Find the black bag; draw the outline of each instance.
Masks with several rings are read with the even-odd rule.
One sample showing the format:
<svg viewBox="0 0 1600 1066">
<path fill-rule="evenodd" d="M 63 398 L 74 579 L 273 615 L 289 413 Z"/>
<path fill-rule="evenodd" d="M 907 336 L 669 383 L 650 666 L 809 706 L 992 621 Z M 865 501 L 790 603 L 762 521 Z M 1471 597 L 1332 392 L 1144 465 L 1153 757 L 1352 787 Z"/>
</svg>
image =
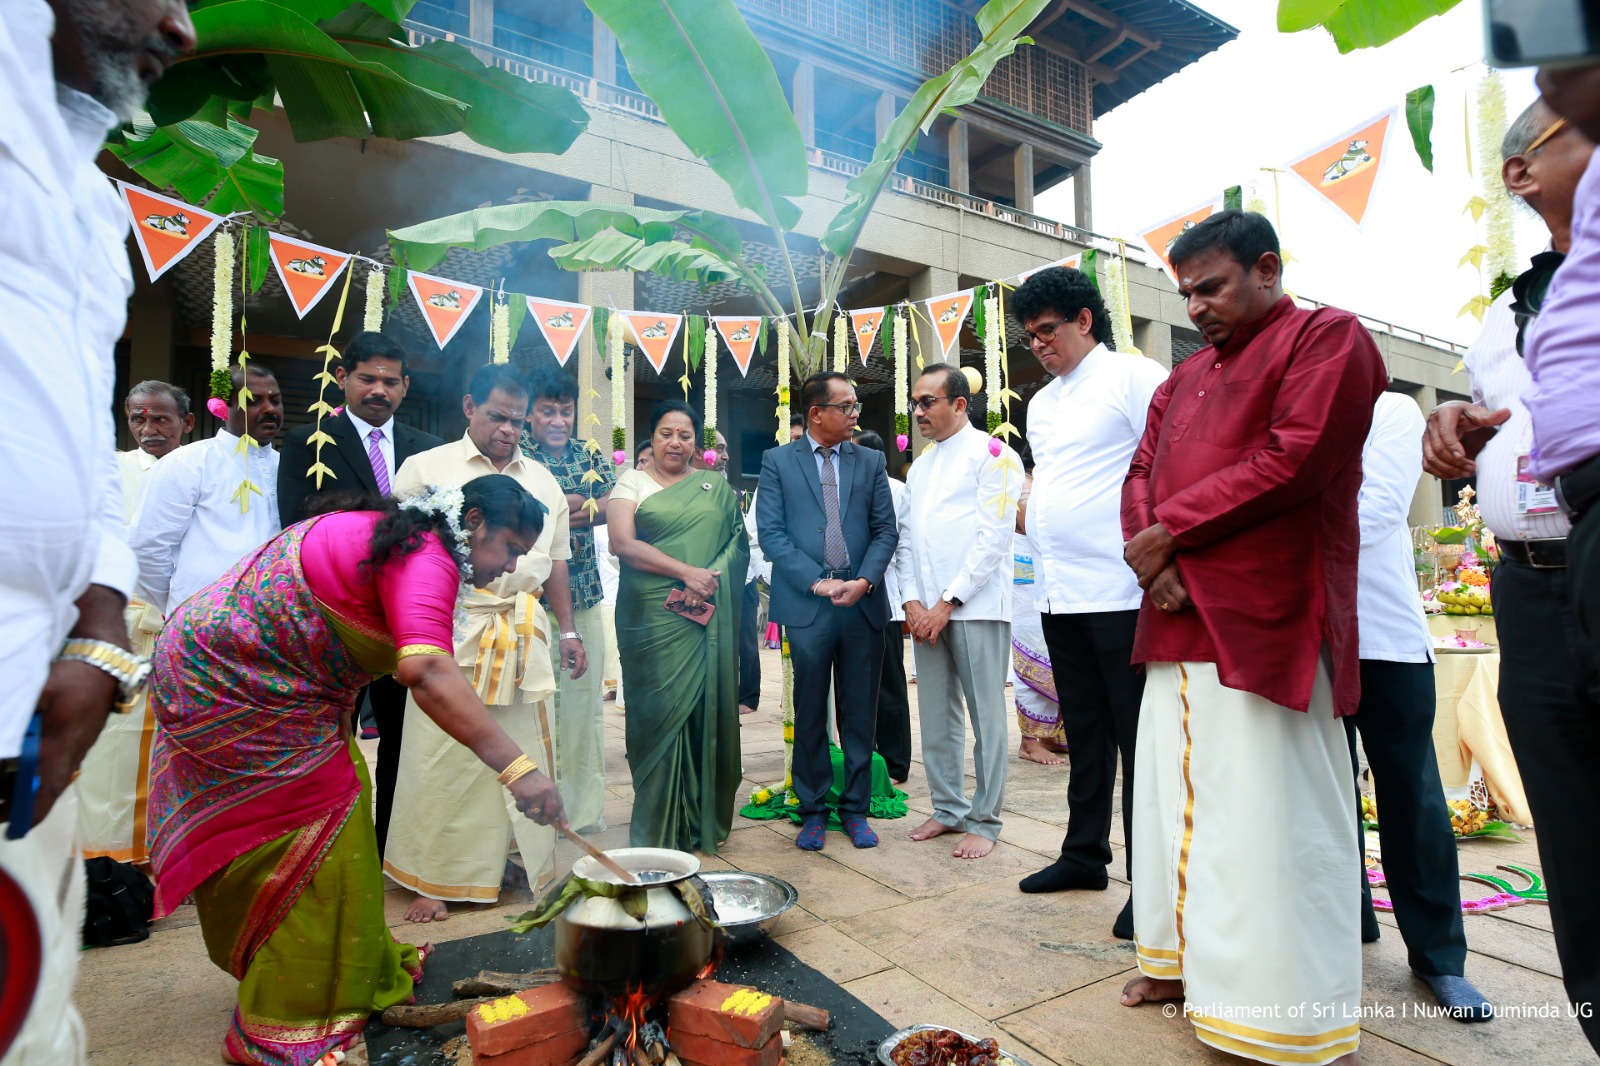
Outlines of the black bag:
<svg viewBox="0 0 1600 1066">
<path fill-rule="evenodd" d="M 148 938 L 154 900 L 153 887 L 147 877 L 130 864 L 120 863 L 103 856 L 86 860 L 87 898 L 82 942 L 85 948 L 136 943 Z"/>
</svg>

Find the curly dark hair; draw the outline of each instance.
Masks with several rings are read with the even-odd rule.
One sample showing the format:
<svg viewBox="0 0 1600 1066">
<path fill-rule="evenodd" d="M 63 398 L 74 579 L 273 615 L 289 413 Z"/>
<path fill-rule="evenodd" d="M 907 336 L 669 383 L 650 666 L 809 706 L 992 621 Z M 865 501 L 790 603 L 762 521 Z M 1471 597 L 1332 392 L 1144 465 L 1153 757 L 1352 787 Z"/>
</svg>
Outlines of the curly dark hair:
<svg viewBox="0 0 1600 1066">
<path fill-rule="evenodd" d="M 1280 255 L 1279 241 L 1271 222 L 1259 213 L 1234 210 L 1226 210 L 1214 213 L 1193 227 L 1181 233 L 1168 250 L 1168 260 L 1175 267 L 1181 262 L 1213 248 L 1222 249 L 1246 271 L 1251 270 L 1260 258 L 1267 253 Z"/>
<path fill-rule="evenodd" d="M 1038 271 L 1013 292 L 1009 308 L 1019 323 L 1025 323 L 1052 313 L 1060 315 L 1067 321 L 1075 320 L 1084 308 L 1090 309 L 1092 316 L 1092 335 L 1102 344 L 1111 338 L 1109 318 L 1099 291 L 1086 274 L 1074 268 L 1052 267 Z"/>
<path fill-rule="evenodd" d="M 342 510 L 375 511 L 383 516 L 374 527 L 368 557 L 360 564 L 365 570 L 377 569 L 393 559 L 420 550 L 425 533 L 434 532 L 450 549 L 452 533 L 444 516 L 401 507 L 399 500 L 368 492 L 319 493 L 307 503 L 307 518 Z M 464 521 L 466 513 L 476 507 L 484 514 L 485 528 L 509 528 L 535 539 L 543 530 L 546 506 L 511 477 L 501 474 L 489 474 L 472 479 L 462 486 L 464 502 L 458 521 Z M 464 576 L 469 576 L 463 563 L 458 560 Z"/>
</svg>

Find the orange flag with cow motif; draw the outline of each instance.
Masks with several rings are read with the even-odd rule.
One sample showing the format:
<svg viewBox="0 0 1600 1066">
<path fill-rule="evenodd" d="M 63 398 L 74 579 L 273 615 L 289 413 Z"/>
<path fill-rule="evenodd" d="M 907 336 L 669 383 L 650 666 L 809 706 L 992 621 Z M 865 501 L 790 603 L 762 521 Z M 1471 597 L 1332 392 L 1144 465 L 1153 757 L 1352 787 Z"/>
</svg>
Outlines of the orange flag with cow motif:
<svg viewBox="0 0 1600 1066">
<path fill-rule="evenodd" d="M 457 333 L 467 317 L 476 306 L 483 291 L 482 287 L 458 282 L 418 272 L 409 272 L 408 285 L 438 346 L 442 350 Z"/>
<path fill-rule="evenodd" d="M 645 354 L 649 362 L 659 375 L 666 365 L 672 344 L 682 324 L 682 315 L 631 312 L 622 312 L 634 335 L 636 344 Z"/>
<path fill-rule="evenodd" d="M 968 289 L 943 296 L 929 299 L 926 302 L 933 325 L 941 343 L 943 358 L 948 359 L 951 351 L 956 343 L 974 297 L 974 289 Z"/>
<path fill-rule="evenodd" d="M 1371 201 L 1376 181 L 1383 164 L 1387 138 L 1395 116 L 1395 111 L 1390 111 L 1349 131 L 1291 164 L 1289 169 L 1316 192 L 1324 197 L 1359 227 Z"/>
<path fill-rule="evenodd" d="M 870 362 L 870 354 L 880 331 L 886 308 L 878 307 L 849 311 L 853 331 L 856 337 L 860 358 L 864 366 Z"/>
<path fill-rule="evenodd" d="M 222 217 L 177 200 L 117 181 L 117 185 L 129 213 L 135 240 L 152 282 L 159 278 L 197 247 L 222 222 Z"/>
<path fill-rule="evenodd" d="M 759 337 L 761 321 L 758 317 L 710 316 L 713 322 L 741 372 L 742 377 L 747 375 Z"/>
<path fill-rule="evenodd" d="M 1140 239 L 1156 258 L 1164 270 L 1175 280 L 1168 256 L 1172 244 L 1184 232 L 1208 218 L 1217 208 L 1217 201 L 1211 201 L 1172 218 L 1142 233 Z"/>
<path fill-rule="evenodd" d="M 564 367 L 580 339 L 592 313 L 592 308 L 588 305 L 530 297 L 526 298 L 528 308 L 560 365 Z"/>
<path fill-rule="evenodd" d="M 1045 269 L 1056 268 L 1078 269 L 1082 254 L 1075 254 L 1031 269 L 1023 272 L 1018 276 L 1020 283 L 1025 283 L 1034 275 Z"/>
<path fill-rule="evenodd" d="M 269 235 L 269 256 L 298 316 L 303 319 L 331 289 L 334 282 L 349 262 L 348 254 L 273 233 Z"/>
</svg>

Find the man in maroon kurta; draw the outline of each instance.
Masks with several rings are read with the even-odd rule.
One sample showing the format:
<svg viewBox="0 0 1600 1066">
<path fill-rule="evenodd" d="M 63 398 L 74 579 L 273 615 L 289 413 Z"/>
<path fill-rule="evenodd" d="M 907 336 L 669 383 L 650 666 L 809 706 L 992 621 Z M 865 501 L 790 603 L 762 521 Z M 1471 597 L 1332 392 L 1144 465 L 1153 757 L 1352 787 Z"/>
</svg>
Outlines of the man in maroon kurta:
<svg viewBox="0 0 1600 1066">
<path fill-rule="evenodd" d="M 1124 555 L 1145 589 L 1133 655 L 1148 671 L 1135 771 L 1134 886 L 1136 940 L 1141 973 L 1124 989 L 1123 1003 L 1187 997 L 1198 1037 L 1214 1047 L 1261 1061 L 1331 1062 L 1356 1054 L 1360 993 L 1358 831 L 1348 800 L 1350 758 L 1336 717 L 1354 713 L 1360 696 L 1355 600 L 1361 451 L 1386 374 L 1374 342 L 1354 315 L 1331 309 L 1301 310 L 1283 293 L 1276 235 L 1262 215 L 1228 211 L 1211 216 L 1174 243 L 1171 259 L 1191 319 L 1211 343 L 1180 365 L 1156 392 L 1123 490 Z"/>
</svg>

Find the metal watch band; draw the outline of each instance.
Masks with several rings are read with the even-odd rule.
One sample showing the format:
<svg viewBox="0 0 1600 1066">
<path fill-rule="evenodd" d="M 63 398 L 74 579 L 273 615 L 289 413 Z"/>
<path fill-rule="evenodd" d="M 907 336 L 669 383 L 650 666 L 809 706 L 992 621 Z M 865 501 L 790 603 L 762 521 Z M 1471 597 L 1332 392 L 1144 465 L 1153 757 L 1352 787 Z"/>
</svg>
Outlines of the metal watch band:
<svg viewBox="0 0 1600 1066">
<path fill-rule="evenodd" d="M 577 640 L 582 643 L 583 639 L 580 633 L 573 631 L 571 632 L 564 632 L 560 633 L 558 639 L 562 640 L 566 640 L 570 639 Z"/>
<path fill-rule="evenodd" d="M 95 667 L 110 675 L 117 681 L 122 700 L 116 708 L 124 713 L 128 708 L 124 705 L 135 699 L 143 689 L 151 670 L 150 662 L 106 641 L 83 638 L 76 638 L 65 641 L 57 658 L 61 660 L 81 662 Z"/>
</svg>

